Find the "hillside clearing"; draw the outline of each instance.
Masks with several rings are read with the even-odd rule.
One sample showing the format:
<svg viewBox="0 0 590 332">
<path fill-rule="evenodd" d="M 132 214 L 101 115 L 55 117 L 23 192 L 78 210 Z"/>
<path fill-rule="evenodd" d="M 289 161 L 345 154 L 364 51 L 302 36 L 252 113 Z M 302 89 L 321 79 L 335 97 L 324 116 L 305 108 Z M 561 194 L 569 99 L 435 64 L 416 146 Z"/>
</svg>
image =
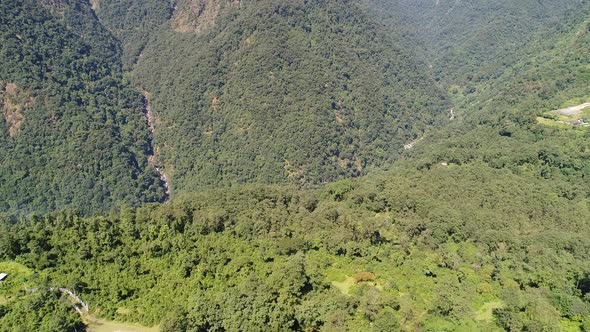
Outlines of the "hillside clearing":
<svg viewBox="0 0 590 332">
<path fill-rule="evenodd" d="M 590 106 L 590 102 L 588 102 L 579 105 L 561 109 L 555 110 L 552 112 L 562 115 L 576 115 L 582 112 L 585 108 L 589 108 Z"/>
<path fill-rule="evenodd" d="M 505 304 L 501 301 L 499 300 L 495 300 L 497 301 L 492 301 L 484 304 L 477 312 L 475 318 L 476 320 L 481 321 L 488 321 L 488 322 L 492 321 L 493 317 L 493 310 L 495 309 L 499 309 L 504 308 Z"/>
<path fill-rule="evenodd" d="M 116 321 L 110 321 L 99 319 L 95 319 L 93 318 L 91 322 L 88 323 L 88 332 L 156 332 L 160 330 L 158 326 L 151 327 L 147 327 L 137 324 L 120 322 Z"/>
</svg>

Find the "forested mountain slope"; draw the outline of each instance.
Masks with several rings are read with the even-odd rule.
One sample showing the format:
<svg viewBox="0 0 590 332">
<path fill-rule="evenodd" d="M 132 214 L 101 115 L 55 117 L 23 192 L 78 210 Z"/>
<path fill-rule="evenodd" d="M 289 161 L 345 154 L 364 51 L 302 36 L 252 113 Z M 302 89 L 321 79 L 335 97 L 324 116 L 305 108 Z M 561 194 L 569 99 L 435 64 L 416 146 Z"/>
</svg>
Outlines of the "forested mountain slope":
<svg viewBox="0 0 590 332">
<path fill-rule="evenodd" d="M 49 289 L 67 286 L 91 303 L 91 315 L 158 326 L 163 331 L 590 331 L 590 164 L 590 109 L 582 109 L 574 125 L 552 110 L 590 102 L 590 4 L 586 1 L 394 1 L 386 2 L 316 1 L 192 1 L 136 3 L 101 0 L 92 2 L 99 19 L 121 43 L 130 72 L 116 87 L 128 92 L 127 79 L 144 91 L 154 111 L 156 156 L 170 176 L 176 192 L 166 204 L 148 204 L 139 208 L 120 207 L 102 216 L 89 217 L 77 212 L 58 212 L 40 216 L 0 214 L 0 269 L 12 273 L 0 289 L 0 330 L 78 331 L 84 324 L 68 301 Z M 3 89 L 6 138 L 23 133 L 32 99 L 24 83 L 5 81 Z M 369 164 L 382 166 L 364 176 L 301 189 L 301 184 L 363 174 Z M 147 136 L 139 104 L 135 126 L 116 126 Z M 251 182 L 286 182 L 296 185 L 251 184 L 210 190 L 201 188 Z M 425 135 L 411 149 L 401 152 L 400 143 Z M 100 56 L 121 66 L 119 48 L 113 54 Z M 458 111 L 452 121 L 447 119 L 451 107 Z M 61 11 L 49 6 L 54 21 Z M 422 32 L 417 27 L 438 23 Z M 82 32 L 77 40 L 89 41 Z"/>
<path fill-rule="evenodd" d="M 357 176 L 365 173 L 366 169 L 397 159 L 404 144 L 421 136 L 430 128 L 446 123 L 449 104 L 445 96 L 427 75 L 423 64 L 419 62 L 353 1 L 273 1 L 247 2 L 180 2 L 170 21 L 146 46 L 133 73 L 136 84 L 149 92 L 154 111 L 158 118 L 155 140 L 158 156 L 172 179 L 173 188 L 178 191 L 189 191 L 203 186 L 237 184 L 247 182 L 277 183 L 292 182 L 302 184 L 323 182 L 346 176 Z"/>
<path fill-rule="evenodd" d="M 486 81 L 496 77 L 511 66 L 521 61 L 525 57 L 534 55 L 542 48 L 551 46 L 544 43 L 549 36 L 559 35 L 569 23 L 584 20 L 583 10 L 588 7 L 586 1 L 570 0 L 559 1 L 551 0 L 524 0 L 520 1 L 500 0 L 476 0 L 472 1 L 442 0 L 378 0 L 369 2 L 369 8 L 377 8 L 386 20 L 392 20 L 406 37 L 415 39 L 422 49 L 436 79 L 446 84 L 463 84 L 469 81 Z"/>
<path fill-rule="evenodd" d="M 534 171 L 545 177 L 560 174 L 568 176 L 576 175 L 587 181 L 589 170 L 585 161 L 588 156 L 589 133 L 584 123 L 590 120 L 586 111 L 566 119 L 560 118 L 553 110 L 581 104 L 590 101 L 590 21 L 590 4 L 586 4 L 558 28 L 533 43 L 531 47 L 537 50 L 534 54 L 522 56 L 493 80 L 483 80 L 474 84 L 476 91 L 452 98 L 462 104 L 463 113 L 459 121 L 455 121 L 450 127 L 432 134 L 429 141 L 417 147 L 413 154 L 429 160 L 426 164 L 435 164 L 442 161 L 452 161 L 459 164 L 479 160 L 489 163 L 498 168 L 508 167 L 526 172 Z M 576 120 L 582 121 L 577 125 L 570 125 Z"/>
<path fill-rule="evenodd" d="M 94 19 L 91 9 L 83 3 L 59 1 L 55 2 L 10 0 L 0 3 L 0 105 L 3 115 L 0 124 L 0 211 L 39 212 L 72 206 L 87 211 L 106 210 L 115 205 L 126 203 L 135 205 L 141 202 L 160 200 L 163 195 L 162 186 L 146 162 L 149 149 L 141 96 L 122 80 L 119 43 Z"/>
<path fill-rule="evenodd" d="M 173 9 L 173 5 L 170 1 L 164 0 L 145 0 L 141 1 L 129 0 L 91 0 L 93 10 L 102 25 L 106 27 L 109 31 L 121 41 L 123 52 L 123 64 L 128 67 L 135 63 L 154 32 L 158 31 L 161 25 L 166 23 L 171 16 Z"/>
<path fill-rule="evenodd" d="M 462 48 L 470 50 L 470 55 L 453 57 L 455 62 L 441 62 L 436 66 L 443 75 L 435 74 L 440 85 L 449 91 L 457 117 L 449 127 L 433 132 L 409 154 L 420 159 L 416 167 L 430 167 L 442 163 L 464 164 L 478 160 L 497 168 L 509 168 L 516 172 L 533 172 L 540 176 L 548 177 L 557 174 L 587 177 L 588 171 L 585 161 L 588 149 L 588 134 L 583 124 L 576 126 L 561 122 L 579 119 L 588 122 L 588 114 L 582 113 L 567 120 L 561 119 L 552 111 L 590 101 L 590 18 L 590 2 L 543 2 L 535 5 L 524 0 L 523 4 L 485 1 L 468 2 L 434 2 L 418 1 L 412 5 L 403 1 L 378 2 L 379 12 L 373 11 L 391 25 L 406 27 L 397 34 L 408 37 L 419 35 L 432 37 L 439 30 L 412 31 L 416 25 L 425 24 L 437 17 L 438 10 L 447 6 L 444 18 L 436 21 L 440 28 L 449 30 L 428 43 L 414 49 L 426 58 L 439 59 Z M 491 32 L 478 41 L 467 38 L 484 27 Z M 461 21 L 469 19 L 475 28 L 469 30 Z M 526 31 L 507 29 L 513 25 L 520 27 Z M 519 48 L 511 47 L 520 37 Z M 505 34 L 496 32 L 496 28 L 506 30 Z M 436 48 L 447 43 L 445 50 Z M 488 57 L 476 56 L 484 52 Z M 473 13 L 476 9 L 481 10 L 481 14 Z M 409 23 L 399 25 L 404 20 Z"/>
</svg>

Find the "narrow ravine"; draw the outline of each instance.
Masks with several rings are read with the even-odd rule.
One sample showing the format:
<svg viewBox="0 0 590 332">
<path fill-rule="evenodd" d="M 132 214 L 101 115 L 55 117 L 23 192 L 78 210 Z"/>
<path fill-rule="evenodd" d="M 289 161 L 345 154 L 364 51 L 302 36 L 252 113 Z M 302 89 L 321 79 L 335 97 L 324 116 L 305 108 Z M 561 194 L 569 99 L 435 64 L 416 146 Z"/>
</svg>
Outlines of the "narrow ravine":
<svg viewBox="0 0 590 332">
<path fill-rule="evenodd" d="M 155 147 L 153 143 L 153 139 L 155 131 L 154 120 L 149 99 L 150 93 L 142 89 L 143 100 L 144 104 L 143 112 L 145 116 L 147 121 L 149 134 L 148 137 L 149 152 L 148 159 L 148 164 L 154 167 L 157 172 L 159 177 L 163 182 L 166 190 L 164 200 L 168 200 L 171 191 L 170 180 L 169 176 L 165 173 L 161 164 L 157 160 L 155 154 Z"/>
</svg>

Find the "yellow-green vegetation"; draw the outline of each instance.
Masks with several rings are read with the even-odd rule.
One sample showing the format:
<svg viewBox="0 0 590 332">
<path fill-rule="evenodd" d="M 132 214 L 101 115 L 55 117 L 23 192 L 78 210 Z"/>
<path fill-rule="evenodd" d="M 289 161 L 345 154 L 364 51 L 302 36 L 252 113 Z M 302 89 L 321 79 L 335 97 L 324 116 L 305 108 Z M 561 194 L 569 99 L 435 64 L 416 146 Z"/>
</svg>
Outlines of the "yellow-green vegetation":
<svg viewBox="0 0 590 332">
<path fill-rule="evenodd" d="M 22 264 L 12 261 L 2 261 L 0 264 L 0 272 L 9 274 L 10 278 L 7 279 L 7 281 L 11 281 L 15 279 L 21 281 L 32 275 L 33 271 Z"/>
<path fill-rule="evenodd" d="M 125 315 L 129 315 L 131 313 L 131 309 L 124 307 L 120 307 L 116 309 L 116 313 L 118 314 Z"/>
<path fill-rule="evenodd" d="M 560 121 L 568 123 L 578 120 L 583 119 L 581 120 L 588 121 L 590 118 L 590 107 L 585 108 L 571 114 L 561 114 L 554 111 L 552 111 L 553 116 L 548 115 L 546 114 L 545 116 L 553 118 L 558 121 Z"/>
<path fill-rule="evenodd" d="M 565 116 L 553 117 L 549 115 L 545 115 L 542 117 L 537 117 L 536 122 L 540 124 L 553 127 L 562 129 L 577 130 L 585 131 L 590 125 L 586 120 L 582 123 L 575 122 L 580 119 L 580 117 L 574 116 Z"/>
<path fill-rule="evenodd" d="M 342 281 L 332 281 L 332 284 L 345 295 L 350 295 L 350 289 L 356 284 L 354 278 L 352 277 L 347 277 Z"/>
<path fill-rule="evenodd" d="M 502 300 L 497 300 L 495 301 L 487 302 L 477 311 L 475 319 L 479 321 L 482 321 L 480 320 L 491 322 L 493 318 L 493 310 L 496 309 L 500 309 L 504 308 L 504 304 Z"/>
<path fill-rule="evenodd" d="M 33 273 L 32 270 L 21 264 L 11 261 L 2 261 L 0 264 L 0 273 L 5 273 L 8 275 L 4 282 L 0 282 L 0 305 L 7 304 L 12 300 L 17 297 L 18 292 L 21 292 L 34 284 L 30 284 L 30 278 Z"/>
<path fill-rule="evenodd" d="M 590 102 L 590 97 L 585 95 L 585 96 L 573 98 L 566 101 L 562 103 L 560 109 L 564 109 L 567 108 L 572 107 Z M 590 69 L 590 66 L 585 67 L 587 68 L 582 68 L 583 71 L 586 71 Z"/>
<path fill-rule="evenodd" d="M 102 319 L 136 321 L 147 327 L 159 323 L 162 331 L 182 331 L 214 326 L 228 330 L 249 330 L 285 327 L 296 330 L 322 326 L 365 330 L 377 325 L 395 329 L 497 330 L 516 324 L 532 328 L 555 328 L 564 318 L 580 325 L 590 311 L 585 295 L 588 291 L 587 260 L 578 250 L 587 246 L 588 186 L 572 185 L 576 175 L 548 180 L 534 174 L 515 174 L 477 161 L 444 170 L 403 168 L 354 181 L 346 180 L 315 190 L 294 191 L 290 188 L 263 186 L 210 191 L 184 196 L 167 204 L 117 211 L 107 217 L 81 217 L 66 212 L 20 223 L 0 223 L 5 258 L 15 259 L 46 275 L 49 283 L 77 289 Z M 43 243 L 44 250 L 29 250 L 24 243 Z M 375 218 L 376 213 L 388 214 L 391 218 Z M 547 160 L 563 167 L 563 161 Z M 566 245 L 572 253 L 563 253 Z M 10 321 L 2 318 L 0 324 Z"/>
<path fill-rule="evenodd" d="M 355 276 L 346 276 L 344 280 L 340 281 L 335 280 L 331 282 L 342 294 L 350 296 L 352 288 L 357 285 L 366 285 L 375 287 L 376 289 L 383 290 L 383 286 L 378 284 L 373 277 L 367 279 L 363 277 L 359 278 L 359 275 L 363 275 L 367 274 L 375 276 L 374 274 L 366 272 L 362 272 L 355 274 Z"/>
<path fill-rule="evenodd" d="M 110 321 L 101 319 L 92 319 L 87 323 L 88 325 L 86 329 L 87 332 L 159 332 L 160 330 L 158 326 L 150 327 L 146 327 L 139 324 L 127 323 L 114 321 Z"/>
<path fill-rule="evenodd" d="M 563 104 L 571 106 L 563 106 L 563 109 L 546 112 L 541 116 L 536 118 L 537 123 L 549 126 L 552 126 L 560 128 L 569 128 L 573 127 L 580 128 L 585 128 L 590 126 L 590 106 L 582 107 L 590 103 L 576 104 L 580 100 L 589 100 L 587 99 L 579 99 Z"/>
<path fill-rule="evenodd" d="M 560 330 L 562 332 L 584 332 L 588 330 L 584 329 L 582 329 L 579 323 L 580 322 L 573 322 L 569 320 L 563 320 L 561 321 Z"/>
<path fill-rule="evenodd" d="M 73 309 L 69 298 L 56 291 L 50 291 L 50 286 L 46 279 L 42 278 L 31 269 L 20 263 L 12 261 L 1 261 L 0 266 L 0 272 L 9 274 L 6 280 L 0 283 L 0 330 L 47 331 L 75 331 L 83 328 L 81 317 Z"/>
<path fill-rule="evenodd" d="M 536 119 L 537 123 L 548 126 L 551 126 L 564 129 L 572 128 L 572 126 L 564 123 L 554 118 L 549 118 L 549 115 L 545 115 L 548 117 L 536 117 Z"/>
</svg>

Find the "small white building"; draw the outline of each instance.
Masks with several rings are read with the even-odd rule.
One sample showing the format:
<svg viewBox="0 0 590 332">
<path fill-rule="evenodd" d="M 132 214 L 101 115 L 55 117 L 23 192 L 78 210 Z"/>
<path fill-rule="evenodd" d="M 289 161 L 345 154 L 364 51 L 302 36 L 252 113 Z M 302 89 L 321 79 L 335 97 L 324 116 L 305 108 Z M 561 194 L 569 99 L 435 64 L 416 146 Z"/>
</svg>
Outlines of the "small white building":
<svg viewBox="0 0 590 332">
<path fill-rule="evenodd" d="M 7 274 L 5 273 L 0 273 L 0 282 L 5 280 L 5 279 L 7 276 Z"/>
</svg>

